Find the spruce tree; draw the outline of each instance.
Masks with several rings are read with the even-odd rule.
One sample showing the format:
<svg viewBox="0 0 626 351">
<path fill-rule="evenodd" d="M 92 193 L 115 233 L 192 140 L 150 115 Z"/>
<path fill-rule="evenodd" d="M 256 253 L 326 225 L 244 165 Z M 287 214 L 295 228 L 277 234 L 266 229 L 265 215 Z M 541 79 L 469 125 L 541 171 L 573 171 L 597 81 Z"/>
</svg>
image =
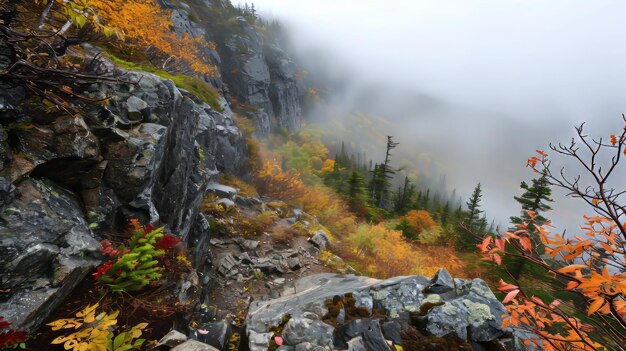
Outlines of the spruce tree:
<svg viewBox="0 0 626 351">
<path fill-rule="evenodd" d="M 471 248 L 478 240 L 473 236 L 476 234 L 483 235 L 487 225 L 485 216 L 481 216 L 484 212 L 480 207 L 480 203 L 482 196 L 482 191 L 481 184 L 478 183 L 473 192 L 469 200 L 466 204 L 468 209 L 464 219 L 467 230 L 462 230 L 459 243 L 462 248 L 467 249 Z"/>
<path fill-rule="evenodd" d="M 538 236 L 538 232 L 535 225 L 541 226 L 548 221 L 542 214 L 552 209 L 548 203 L 554 200 L 550 198 L 551 194 L 551 189 L 547 176 L 544 172 L 540 177 L 532 180 L 530 185 L 522 180 L 520 186 L 525 192 L 520 196 L 515 196 L 514 199 L 522 205 L 521 216 L 514 216 L 510 217 L 513 227 L 509 229 L 513 232 L 520 229 L 517 225 L 525 222 L 529 224 L 527 228 L 531 240 L 539 252 L 544 252 L 543 247 Z M 524 271 L 526 260 L 505 255 L 503 262 L 508 268 L 511 273 L 517 280 Z M 527 211 L 534 211 L 536 214 L 533 221 Z M 505 250 L 510 250 L 513 248 L 506 247 Z"/>
<path fill-rule="evenodd" d="M 351 209 L 354 210 L 361 206 L 365 204 L 366 199 L 365 186 L 365 182 L 362 176 L 358 172 L 354 171 L 350 173 L 347 181 L 348 185 L 348 199 Z"/>
<path fill-rule="evenodd" d="M 393 141 L 393 136 L 387 136 L 387 140 L 385 160 L 383 164 L 379 165 L 377 174 L 375 168 L 375 178 L 377 178 L 376 187 L 376 200 L 378 208 L 383 208 L 385 205 L 388 198 L 389 188 L 391 184 L 390 180 L 392 179 L 396 171 L 390 166 L 391 156 L 391 150 L 395 148 L 400 144 Z"/>
<path fill-rule="evenodd" d="M 532 180 L 530 185 L 523 181 L 521 182 L 520 187 L 526 191 L 520 196 L 515 196 L 514 199 L 521 204 L 522 209 L 521 216 L 514 216 L 510 217 L 511 222 L 514 226 L 513 230 L 517 230 L 517 224 L 530 221 L 530 217 L 527 211 L 534 211 L 536 214 L 533 224 L 542 225 L 548 220 L 541 214 L 553 209 L 547 204 L 554 201 L 550 198 L 551 194 L 551 190 L 548 178 L 545 173 L 538 178 Z M 534 227 L 529 229 L 530 234 L 536 234 L 536 230 Z"/>
<path fill-rule="evenodd" d="M 445 226 L 446 224 L 447 226 L 448 222 L 450 214 L 450 208 L 449 201 L 446 201 L 446 202 L 441 212 L 441 224 Z"/>
<path fill-rule="evenodd" d="M 403 187 L 399 187 L 398 190 L 395 201 L 395 210 L 397 214 L 402 214 L 406 211 L 409 206 L 409 202 L 415 193 L 415 185 L 411 183 L 407 176 L 405 176 L 404 184 Z"/>
</svg>

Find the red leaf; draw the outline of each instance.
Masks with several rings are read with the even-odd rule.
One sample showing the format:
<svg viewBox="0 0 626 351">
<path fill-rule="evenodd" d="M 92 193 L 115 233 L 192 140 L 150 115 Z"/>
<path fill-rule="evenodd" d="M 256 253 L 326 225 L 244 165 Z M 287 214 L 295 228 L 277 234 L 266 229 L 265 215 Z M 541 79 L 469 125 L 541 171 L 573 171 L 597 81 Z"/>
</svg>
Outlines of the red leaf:
<svg viewBox="0 0 626 351">
<path fill-rule="evenodd" d="M 157 239 L 155 243 L 155 246 L 160 249 L 166 250 L 170 250 L 180 242 L 181 242 L 181 239 L 173 235 L 168 233 L 169 234 L 166 234 L 162 237 Z"/>
</svg>

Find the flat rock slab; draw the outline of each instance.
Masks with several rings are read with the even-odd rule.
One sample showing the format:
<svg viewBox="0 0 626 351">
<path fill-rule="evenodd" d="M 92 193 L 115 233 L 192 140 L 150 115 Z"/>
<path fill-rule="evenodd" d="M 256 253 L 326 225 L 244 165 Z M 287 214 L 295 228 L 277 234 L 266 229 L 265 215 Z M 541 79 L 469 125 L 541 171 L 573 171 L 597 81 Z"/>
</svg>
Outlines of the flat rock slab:
<svg viewBox="0 0 626 351">
<path fill-rule="evenodd" d="M 255 301 L 250 305 L 248 317 L 248 329 L 258 332 L 267 333 L 274 326 L 278 325 L 284 315 L 289 314 L 293 316 L 299 316 L 317 306 L 321 317 L 324 313 L 323 308 L 323 302 L 335 296 L 382 286 L 387 284 L 392 285 L 413 277 L 397 277 L 384 281 L 363 276 L 343 275 L 327 273 L 305 277 L 287 286 L 278 299 Z"/>
<path fill-rule="evenodd" d="M 187 341 L 171 349 L 171 351 L 219 351 L 219 350 L 211 346 L 195 340 L 187 340 Z"/>
</svg>

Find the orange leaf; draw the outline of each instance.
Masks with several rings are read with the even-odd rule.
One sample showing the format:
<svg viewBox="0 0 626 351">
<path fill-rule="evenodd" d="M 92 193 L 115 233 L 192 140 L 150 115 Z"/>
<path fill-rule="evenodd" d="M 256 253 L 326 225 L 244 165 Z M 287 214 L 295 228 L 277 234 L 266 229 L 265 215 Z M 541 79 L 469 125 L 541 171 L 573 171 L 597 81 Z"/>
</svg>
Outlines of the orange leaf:
<svg viewBox="0 0 626 351">
<path fill-rule="evenodd" d="M 594 313 L 604 305 L 605 301 L 603 298 L 597 298 L 589 307 L 587 314 L 590 315 Z"/>
<path fill-rule="evenodd" d="M 612 247 L 606 243 L 602 242 L 600 242 L 600 246 L 605 250 L 611 255 L 615 252 L 614 251 Z"/>
<path fill-rule="evenodd" d="M 565 274 L 566 273 L 574 272 L 588 267 L 584 265 L 568 265 L 568 266 L 558 269 L 557 272 Z"/>
<path fill-rule="evenodd" d="M 520 239 L 520 243 L 524 249 L 528 251 L 532 251 L 532 244 L 530 238 L 526 237 L 521 237 Z"/>
<path fill-rule="evenodd" d="M 617 138 L 615 134 L 611 134 L 610 137 L 610 141 L 612 145 L 616 145 L 617 142 Z"/>
<path fill-rule="evenodd" d="M 510 301 L 516 297 L 520 290 L 519 289 L 515 289 L 515 290 L 510 291 L 506 296 L 502 302 L 504 304 Z"/>
</svg>

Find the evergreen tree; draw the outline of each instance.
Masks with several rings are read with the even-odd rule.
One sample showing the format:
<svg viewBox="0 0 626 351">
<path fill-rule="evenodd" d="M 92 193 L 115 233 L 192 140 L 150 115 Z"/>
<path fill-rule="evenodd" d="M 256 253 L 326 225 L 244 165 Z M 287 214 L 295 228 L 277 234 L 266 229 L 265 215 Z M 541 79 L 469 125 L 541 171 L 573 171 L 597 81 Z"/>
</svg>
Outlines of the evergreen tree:
<svg viewBox="0 0 626 351">
<path fill-rule="evenodd" d="M 446 225 L 448 224 L 450 213 L 450 208 L 449 201 L 446 201 L 446 202 L 441 212 L 441 224 L 445 226 Z"/>
<path fill-rule="evenodd" d="M 393 136 L 387 136 L 386 154 L 384 163 L 374 166 L 371 190 L 373 199 L 378 207 L 380 208 L 384 208 L 388 200 L 389 188 L 391 184 L 390 180 L 392 179 L 395 172 L 390 166 L 391 156 L 391 150 L 399 144 L 393 141 Z"/>
<path fill-rule="evenodd" d="M 466 224 L 468 228 L 478 234 L 481 227 L 486 224 L 482 222 L 486 222 L 481 215 L 484 211 L 480 209 L 480 203 L 482 196 L 482 190 L 481 185 L 482 184 L 478 183 L 473 192 L 469 200 L 466 204 L 468 209 L 468 213 L 466 219 Z"/>
<path fill-rule="evenodd" d="M 406 211 L 409 206 L 409 202 L 415 193 L 415 185 L 410 182 L 408 178 L 405 175 L 404 186 L 400 188 L 399 186 L 397 196 L 396 194 L 395 210 L 398 214 L 402 214 Z"/>
<path fill-rule="evenodd" d="M 526 191 L 520 196 L 515 196 L 514 199 L 521 204 L 522 209 L 521 216 L 514 216 L 510 217 L 511 223 L 515 225 L 530 221 L 530 217 L 527 211 L 534 211 L 536 214 L 533 224 L 541 226 L 548 220 L 541 214 L 552 209 L 548 204 L 554 200 L 550 198 L 551 192 L 549 181 L 545 173 L 538 178 L 532 180 L 530 185 L 523 181 L 521 182 L 520 187 Z M 534 228 L 529 228 L 529 232 L 536 235 L 536 229 Z M 516 230 L 517 226 L 511 229 Z"/>
<path fill-rule="evenodd" d="M 515 196 L 514 199 L 522 205 L 521 216 L 514 216 L 510 217 L 513 226 L 509 231 L 515 231 L 519 229 L 517 225 L 525 222 L 529 223 L 528 230 L 532 242 L 537 248 L 538 252 L 544 252 L 543 246 L 538 237 L 538 232 L 535 225 L 541 226 L 548 221 L 542 214 L 552 209 L 547 203 L 554 201 L 550 198 L 551 194 L 551 188 L 546 174 L 544 173 L 538 178 L 533 179 L 530 185 L 523 181 L 519 185 L 525 192 L 520 196 Z M 509 255 L 505 255 L 503 262 L 508 268 L 512 275 L 517 279 L 520 277 L 524 270 L 526 264 L 526 260 Z M 533 211 L 537 214 L 532 221 L 527 211 Z M 505 251 L 514 250 L 506 246 Z"/>
<path fill-rule="evenodd" d="M 358 172 L 354 171 L 351 172 L 347 181 L 348 185 L 348 199 L 351 209 L 354 210 L 361 206 L 365 205 L 366 199 L 365 186 L 365 182 L 362 176 Z"/>
<path fill-rule="evenodd" d="M 430 189 L 427 189 L 426 193 L 422 198 L 421 204 L 420 205 L 420 209 L 422 209 L 427 211 L 429 210 L 430 198 Z"/>
<path fill-rule="evenodd" d="M 481 185 L 479 182 L 473 192 L 469 200 L 466 204 L 468 209 L 465 218 L 465 225 L 468 230 L 462 230 L 460 236 L 460 241 L 459 243 L 462 248 L 467 249 L 471 248 L 477 241 L 473 234 L 483 235 L 487 224 L 486 218 L 480 215 L 485 212 L 480 207 L 480 203 L 482 196 L 482 190 Z"/>
</svg>

